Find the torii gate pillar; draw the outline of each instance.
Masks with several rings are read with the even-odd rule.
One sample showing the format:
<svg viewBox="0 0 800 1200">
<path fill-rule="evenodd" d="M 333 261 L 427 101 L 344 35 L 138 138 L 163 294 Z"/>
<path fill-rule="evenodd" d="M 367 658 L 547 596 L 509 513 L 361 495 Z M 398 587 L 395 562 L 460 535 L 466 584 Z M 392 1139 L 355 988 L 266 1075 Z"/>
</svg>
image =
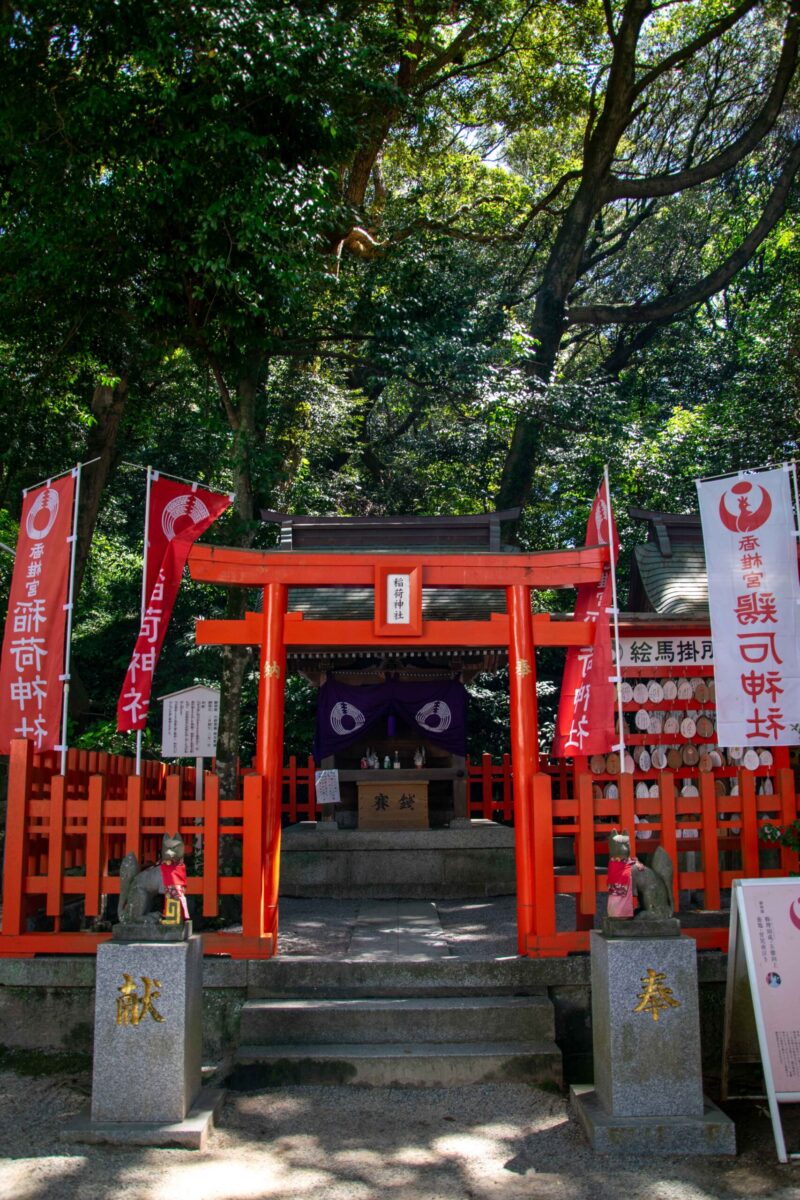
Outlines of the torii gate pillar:
<svg viewBox="0 0 800 1200">
<path fill-rule="evenodd" d="M 530 602 L 531 589 L 523 584 L 507 587 L 507 606 L 509 617 L 509 677 L 512 757 L 514 784 L 518 949 L 521 955 L 527 954 L 529 934 L 535 929 L 533 839 L 533 779 L 538 763 L 538 726 L 535 655 Z"/>
<path fill-rule="evenodd" d="M 262 639 L 259 684 L 258 725 L 256 751 L 257 768 L 264 790 L 264 831 L 266 856 L 264 898 L 264 930 L 273 936 L 273 946 L 277 945 L 280 860 L 286 654 L 284 635 L 285 616 L 287 609 L 287 586 L 283 583 L 268 583 L 263 593 L 264 635 Z"/>
</svg>

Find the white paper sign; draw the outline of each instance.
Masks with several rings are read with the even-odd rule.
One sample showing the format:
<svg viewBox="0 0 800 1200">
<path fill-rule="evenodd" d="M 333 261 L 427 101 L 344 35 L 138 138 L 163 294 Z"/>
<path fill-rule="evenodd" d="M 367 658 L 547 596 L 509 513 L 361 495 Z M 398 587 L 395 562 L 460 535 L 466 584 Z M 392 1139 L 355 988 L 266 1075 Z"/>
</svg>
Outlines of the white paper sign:
<svg viewBox="0 0 800 1200">
<path fill-rule="evenodd" d="M 334 769 L 316 770 L 315 778 L 316 803 L 320 805 L 337 804 L 341 802 L 338 771 Z"/>
<path fill-rule="evenodd" d="M 797 745 L 800 736 L 792 726 L 800 721 L 800 583 L 798 579 L 797 547 L 788 471 L 780 469 L 697 483 L 707 563 L 711 625 L 714 642 L 718 745 Z"/>
<path fill-rule="evenodd" d="M 411 619 L 410 598 L 410 576 L 403 574 L 388 574 L 386 578 L 387 594 L 387 624 L 409 624 Z"/>
<path fill-rule="evenodd" d="M 199 686 L 161 697 L 163 703 L 162 726 L 162 758 L 182 757 L 215 757 L 219 719 L 220 697 L 218 691 L 204 686 Z"/>
</svg>

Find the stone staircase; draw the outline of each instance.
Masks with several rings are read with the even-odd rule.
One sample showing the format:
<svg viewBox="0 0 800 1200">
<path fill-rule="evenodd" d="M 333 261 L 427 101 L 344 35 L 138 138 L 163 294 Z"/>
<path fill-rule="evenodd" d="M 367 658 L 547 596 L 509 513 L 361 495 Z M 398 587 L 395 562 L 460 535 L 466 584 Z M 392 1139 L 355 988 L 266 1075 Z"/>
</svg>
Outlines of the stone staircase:
<svg viewBox="0 0 800 1200">
<path fill-rule="evenodd" d="M 335 960 L 297 957 L 252 963 L 248 999 L 242 1010 L 240 1042 L 227 1086 L 243 1090 L 287 1084 L 350 1084 L 366 1086 L 452 1086 L 488 1082 L 562 1083 L 562 1057 L 554 1041 L 554 1010 L 545 990 L 536 981 L 535 963 L 520 959 L 470 961 L 452 956 L 413 961 L 400 958 Z"/>
</svg>

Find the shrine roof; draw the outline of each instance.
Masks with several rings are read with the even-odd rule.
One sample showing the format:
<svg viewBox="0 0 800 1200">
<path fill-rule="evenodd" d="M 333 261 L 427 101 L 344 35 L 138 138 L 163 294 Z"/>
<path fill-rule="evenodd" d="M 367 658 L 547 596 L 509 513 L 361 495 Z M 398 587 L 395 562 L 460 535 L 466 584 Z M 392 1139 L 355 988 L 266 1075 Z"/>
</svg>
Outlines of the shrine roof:
<svg viewBox="0 0 800 1200">
<path fill-rule="evenodd" d="M 647 542 L 634 547 L 628 608 L 634 611 L 652 612 L 660 615 L 702 620 L 708 618 L 708 582 L 702 531 L 699 514 L 675 514 L 652 510 L 630 509 L 629 514 L 633 519 L 648 521 Z"/>
<path fill-rule="evenodd" d="M 429 553 L 485 553 L 514 552 L 516 547 L 503 545 L 501 537 L 501 524 L 515 520 L 519 516 L 520 508 L 478 514 L 429 516 L 403 515 L 364 517 L 291 515 L 263 509 L 260 516 L 265 523 L 280 525 L 280 549 L 289 551 L 392 552 L 420 550 Z"/>
</svg>

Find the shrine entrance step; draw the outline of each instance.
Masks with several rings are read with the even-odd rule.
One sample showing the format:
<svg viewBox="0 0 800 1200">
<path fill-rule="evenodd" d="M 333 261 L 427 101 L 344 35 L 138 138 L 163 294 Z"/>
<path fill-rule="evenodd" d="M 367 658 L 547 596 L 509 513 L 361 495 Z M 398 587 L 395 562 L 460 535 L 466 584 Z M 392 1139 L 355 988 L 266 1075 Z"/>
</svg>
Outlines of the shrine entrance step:
<svg viewBox="0 0 800 1200">
<path fill-rule="evenodd" d="M 554 1039 L 554 1010 L 545 988 L 533 979 L 532 962 L 518 958 L 470 962 L 452 957 L 428 958 L 371 957 L 373 946 L 365 956 L 344 960 L 278 958 L 253 965 L 248 1001 L 242 1009 L 240 1043 L 228 1085 L 235 1090 L 252 1090 L 289 1084 L 349 1084 L 367 1086 L 455 1086 L 487 1082 L 562 1083 L 562 1060 Z"/>
</svg>

